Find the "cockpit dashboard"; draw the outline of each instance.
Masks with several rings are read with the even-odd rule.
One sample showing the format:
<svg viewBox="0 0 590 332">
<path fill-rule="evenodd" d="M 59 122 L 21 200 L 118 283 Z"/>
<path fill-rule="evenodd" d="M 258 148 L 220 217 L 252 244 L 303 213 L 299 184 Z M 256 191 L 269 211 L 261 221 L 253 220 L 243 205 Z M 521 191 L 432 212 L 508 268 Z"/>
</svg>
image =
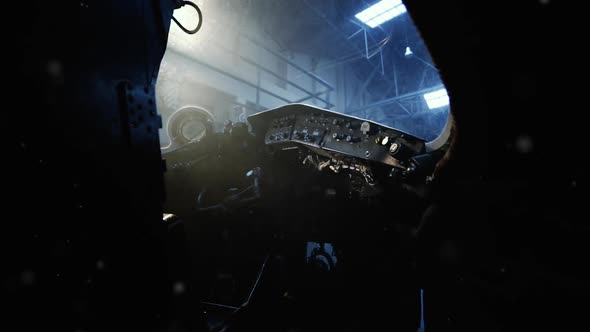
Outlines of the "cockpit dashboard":
<svg viewBox="0 0 590 332">
<path fill-rule="evenodd" d="M 363 162 L 374 163 L 379 163 L 395 167 L 403 168 L 403 163 L 415 155 L 419 155 L 425 152 L 425 142 L 420 139 L 402 131 L 367 120 L 303 104 L 292 104 L 251 115 L 248 120 L 256 134 L 263 138 L 265 145 L 284 150 L 305 147 L 321 155 L 338 160 L 347 157 L 355 158 Z"/>
</svg>

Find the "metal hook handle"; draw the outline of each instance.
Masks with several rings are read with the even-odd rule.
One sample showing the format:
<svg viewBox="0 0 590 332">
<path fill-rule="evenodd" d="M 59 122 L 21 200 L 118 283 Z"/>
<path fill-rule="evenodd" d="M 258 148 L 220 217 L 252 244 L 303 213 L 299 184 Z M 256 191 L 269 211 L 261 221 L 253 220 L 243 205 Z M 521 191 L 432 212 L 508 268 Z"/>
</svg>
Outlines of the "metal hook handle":
<svg viewBox="0 0 590 332">
<path fill-rule="evenodd" d="M 196 10 L 199 17 L 199 21 L 197 26 L 195 29 L 191 30 L 186 29 L 173 15 L 172 19 L 179 27 L 181 29 L 186 33 L 189 34 L 194 34 L 199 31 L 202 25 L 203 17 L 202 18 L 202 13 L 200 9 L 197 5 L 190 1 L 181 1 L 180 4 L 179 8 L 185 5 L 188 5 L 192 7 Z"/>
</svg>

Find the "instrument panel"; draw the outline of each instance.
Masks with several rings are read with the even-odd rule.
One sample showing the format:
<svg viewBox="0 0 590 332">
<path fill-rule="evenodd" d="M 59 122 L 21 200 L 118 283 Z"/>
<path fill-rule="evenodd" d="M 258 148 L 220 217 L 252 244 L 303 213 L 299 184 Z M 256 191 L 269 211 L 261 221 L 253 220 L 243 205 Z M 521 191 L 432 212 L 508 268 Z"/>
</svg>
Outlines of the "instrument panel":
<svg viewBox="0 0 590 332">
<path fill-rule="evenodd" d="M 400 162 L 408 159 L 415 155 L 423 153 L 424 149 L 424 141 L 401 131 L 367 120 L 303 104 L 292 104 L 251 115 L 248 120 L 257 134 L 263 136 L 265 144 L 284 148 L 302 145 L 335 158 L 342 156 L 349 156 L 370 161 L 382 163 L 394 166 L 399 166 Z"/>
</svg>

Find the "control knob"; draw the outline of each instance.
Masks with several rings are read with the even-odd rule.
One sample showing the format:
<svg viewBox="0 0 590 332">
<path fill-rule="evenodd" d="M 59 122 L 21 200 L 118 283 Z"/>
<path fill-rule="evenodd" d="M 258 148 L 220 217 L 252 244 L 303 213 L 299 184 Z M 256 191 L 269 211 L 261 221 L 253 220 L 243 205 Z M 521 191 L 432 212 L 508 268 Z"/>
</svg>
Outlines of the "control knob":
<svg viewBox="0 0 590 332">
<path fill-rule="evenodd" d="M 333 133 L 332 136 L 333 139 L 340 140 L 345 138 L 345 135 L 338 133 Z"/>
</svg>

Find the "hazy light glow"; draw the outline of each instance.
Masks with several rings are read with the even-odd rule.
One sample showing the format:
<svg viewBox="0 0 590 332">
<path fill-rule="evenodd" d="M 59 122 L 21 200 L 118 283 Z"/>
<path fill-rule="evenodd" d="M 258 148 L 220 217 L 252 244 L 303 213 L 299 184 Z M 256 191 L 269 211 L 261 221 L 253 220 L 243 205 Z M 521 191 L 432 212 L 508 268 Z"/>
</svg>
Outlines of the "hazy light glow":
<svg viewBox="0 0 590 332">
<path fill-rule="evenodd" d="M 437 108 L 449 105 L 449 98 L 446 89 L 441 89 L 433 92 L 424 94 L 424 98 L 430 110 L 431 109 Z"/>
<path fill-rule="evenodd" d="M 406 12 L 407 10 L 404 4 L 403 5 L 401 0 L 383 0 L 355 15 L 355 17 L 372 28 L 373 28 Z"/>
</svg>

